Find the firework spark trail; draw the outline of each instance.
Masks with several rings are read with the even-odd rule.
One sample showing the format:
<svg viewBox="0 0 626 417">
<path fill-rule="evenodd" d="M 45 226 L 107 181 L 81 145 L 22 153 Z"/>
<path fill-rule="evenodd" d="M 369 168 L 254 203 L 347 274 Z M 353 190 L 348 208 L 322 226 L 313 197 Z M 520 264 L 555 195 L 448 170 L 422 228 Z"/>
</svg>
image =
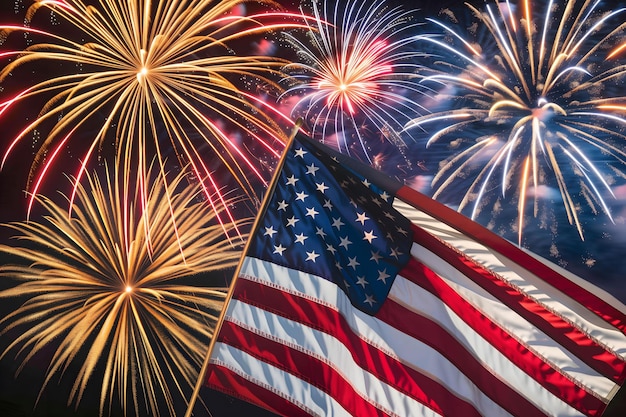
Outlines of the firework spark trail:
<svg viewBox="0 0 626 417">
<path fill-rule="evenodd" d="M 80 0 L 36 0 L 27 12 L 26 21 L 31 22 L 42 8 L 52 10 L 60 23 L 53 31 L 31 27 L 30 22 L 22 26 L 0 25 L 1 36 L 9 36 L 15 32 L 36 36 L 31 45 L 19 50 L 4 51 L 0 59 L 5 60 L 0 72 L 0 82 L 7 85 L 9 76 L 20 79 L 20 72 L 35 68 L 36 81 L 21 80 L 32 84 L 0 102 L 0 123 L 7 123 L 12 114 L 9 110 L 19 103 L 41 105 L 41 111 L 34 121 L 26 124 L 7 147 L 2 159 L 2 167 L 29 134 L 41 129 L 45 139 L 35 155 L 28 181 L 30 195 L 38 195 L 43 180 L 42 173 L 50 172 L 62 147 L 79 145 L 86 149 L 76 176 L 79 180 L 106 143 L 114 143 L 118 157 L 127 158 L 127 165 L 139 178 L 136 182 L 145 188 L 147 164 L 152 153 L 157 154 L 164 174 L 167 152 L 174 152 L 181 166 L 190 163 L 198 178 L 207 178 L 205 194 L 213 208 L 225 207 L 224 187 L 214 171 L 224 167 L 239 188 L 255 201 L 255 185 L 267 181 L 251 156 L 213 122 L 220 119 L 248 137 L 264 152 L 279 153 L 287 137 L 272 116 L 259 103 L 247 99 L 251 94 L 236 83 L 263 85 L 279 94 L 281 88 L 274 80 L 280 80 L 279 68 L 285 65 L 285 60 L 264 56 L 237 56 L 227 45 L 267 34 L 274 30 L 302 26 L 299 14 L 274 12 L 242 15 L 237 8 L 245 4 L 272 9 L 278 5 L 272 3 L 240 0 L 113 1 L 104 0 L 92 6 Z M 37 72 L 37 66 L 47 62 L 64 65 L 60 74 Z M 82 136 L 94 126 L 97 131 L 87 143 Z"/>
<path fill-rule="evenodd" d="M 518 244 L 522 243 L 526 202 L 533 193 L 533 215 L 537 218 L 539 211 L 539 187 L 546 186 L 558 188 L 570 224 L 574 224 L 582 240 L 584 236 L 579 214 L 584 204 L 594 213 L 602 211 L 612 220 L 606 197 L 612 196 L 613 168 L 623 172 L 626 161 L 623 132 L 626 97 L 619 85 L 626 77 L 626 64 L 619 58 L 623 43 L 625 9 L 601 10 L 599 1 L 570 1 L 563 4 L 551 0 L 535 7 L 525 0 L 517 8 L 510 2 L 486 6 L 484 11 L 468 6 L 478 20 L 477 25 L 450 25 L 440 20 L 428 19 L 437 30 L 417 36 L 417 40 L 431 55 L 431 62 L 423 82 L 439 88 L 442 107 L 427 115 L 413 119 L 405 127 L 435 130 L 428 139 L 427 146 L 446 141 L 459 149 L 443 163 L 433 181 L 434 197 L 454 198 L 452 185 L 466 184 L 459 203 L 459 212 L 472 203 L 471 218 L 476 218 L 489 200 L 504 201 L 513 189 L 518 195 Z M 500 197 L 488 194 L 496 184 L 502 189 Z M 471 27 L 465 34 L 460 27 Z"/>
<path fill-rule="evenodd" d="M 289 76 L 285 81 L 291 85 L 280 98 L 298 97 L 292 113 L 302 116 L 312 136 L 324 140 L 334 135 L 344 138 L 338 140 L 339 149 L 348 153 L 356 152 L 372 163 L 368 141 L 363 132 L 364 126 L 377 129 L 377 134 L 398 147 L 401 153 L 405 151 L 406 145 L 396 132 L 401 130 L 405 122 L 418 115 L 419 104 L 411 99 L 410 95 L 421 94 L 425 91 L 414 79 L 418 68 L 417 59 L 422 55 L 408 46 L 412 41 L 409 35 L 418 24 L 414 21 L 413 11 L 404 11 L 399 8 L 388 9 L 383 2 L 327 2 L 322 6 L 316 1 L 312 1 L 312 15 L 316 18 L 310 25 L 306 41 L 287 33 L 287 38 L 297 51 L 299 61 L 286 66 Z M 357 141 L 348 140 L 353 134 Z M 361 149 L 352 149 L 355 144 Z"/>
<path fill-rule="evenodd" d="M 55 376 L 62 375 L 70 365 L 79 366 L 68 401 L 78 407 L 87 387 L 100 387 L 100 415 L 117 394 L 125 415 L 133 409 L 136 416 L 145 407 L 149 415 L 161 415 L 160 404 L 172 416 L 176 415 L 174 404 L 189 397 L 225 296 L 225 288 L 212 288 L 202 283 L 208 272 L 234 267 L 240 255 L 224 238 L 224 229 L 214 220 L 215 215 L 202 200 L 202 189 L 197 181 L 189 182 L 184 171 L 167 182 L 149 168 L 147 175 L 156 180 L 150 183 L 144 209 L 130 208 L 124 192 L 126 177 L 120 166 L 103 183 L 95 176 L 88 175 L 88 188 L 76 182 L 77 192 L 71 218 L 65 209 L 42 195 L 36 197 L 46 212 L 45 222 L 19 222 L 6 225 L 16 232 L 16 241 L 12 246 L 1 245 L 0 251 L 14 256 L 14 262 L 0 267 L 0 278 L 18 280 L 18 285 L 0 292 L 0 299 L 15 298 L 23 301 L 22 305 L 1 320 L 2 334 L 16 330 L 18 335 L 5 349 L 2 357 L 14 352 L 22 361 L 20 369 L 48 345 L 56 347 L 40 395 Z M 148 249 L 144 227 L 152 229 L 152 249 Z M 235 224 L 226 224 L 228 230 Z"/>
</svg>

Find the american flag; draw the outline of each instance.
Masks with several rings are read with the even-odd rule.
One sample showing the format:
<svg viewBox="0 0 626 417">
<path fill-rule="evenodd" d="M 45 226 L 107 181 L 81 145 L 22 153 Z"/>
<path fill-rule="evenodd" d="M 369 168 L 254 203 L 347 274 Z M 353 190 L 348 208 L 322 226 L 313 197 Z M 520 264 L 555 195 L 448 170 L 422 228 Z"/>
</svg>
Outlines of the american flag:
<svg viewBox="0 0 626 417">
<path fill-rule="evenodd" d="M 522 250 L 433 200 L 343 160 L 300 134 L 292 144 L 275 179 L 275 185 L 245 254 L 209 358 L 206 381 L 209 386 L 286 416 L 601 416 L 622 385 L 625 377 L 626 338 L 624 331 L 626 307 L 613 297 L 564 270 Z"/>
</svg>

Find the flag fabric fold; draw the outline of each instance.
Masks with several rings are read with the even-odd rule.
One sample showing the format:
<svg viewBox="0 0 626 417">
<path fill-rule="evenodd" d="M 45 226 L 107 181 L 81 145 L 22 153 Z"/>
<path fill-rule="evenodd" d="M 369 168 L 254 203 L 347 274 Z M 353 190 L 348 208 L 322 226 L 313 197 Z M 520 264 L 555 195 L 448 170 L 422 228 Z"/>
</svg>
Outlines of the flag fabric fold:
<svg viewBox="0 0 626 417">
<path fill-rule="evenodd" d="M 515 246 L 446 207 L 298 134 L 288 149 L 272 190 L 243 258 L 210 354 L 205 381 L 208 386 L 286 416 L 601 416 L 625 380 L 626 368 L 625 306 L 613 297 L 570 273 Z"/>
</svg>

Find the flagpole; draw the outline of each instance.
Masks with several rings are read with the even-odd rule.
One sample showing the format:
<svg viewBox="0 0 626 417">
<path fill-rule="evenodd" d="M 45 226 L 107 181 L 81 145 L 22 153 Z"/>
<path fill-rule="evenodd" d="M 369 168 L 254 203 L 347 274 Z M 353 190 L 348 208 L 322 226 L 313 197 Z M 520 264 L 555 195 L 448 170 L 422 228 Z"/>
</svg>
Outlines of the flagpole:
<svg viewBox="0 0 626 417">
<path fill-rule="evenodd" d="M 286 159 L 287 152 L 290 148 L 296 135 L 302 124 L 302 119 L 299 118 L 295 123 L 291 134 L 279 161 L 265 195 L 264 195 L 259 213 L 256 217 L 250 233 L 235 271 L 217 323 L 201 368 L 191 397 L 184 417 L 191 417 L 195 403 L 204 380 L 210 357 L 223 322 L 228 305 L 232 297 L 232 294 L 246 254 L 251 243 L 250 237 L 255 235 L 259 226 L 260 220 L 267 209 L 267 206 L 276 186 L 277 181 Z"/>
</svg>

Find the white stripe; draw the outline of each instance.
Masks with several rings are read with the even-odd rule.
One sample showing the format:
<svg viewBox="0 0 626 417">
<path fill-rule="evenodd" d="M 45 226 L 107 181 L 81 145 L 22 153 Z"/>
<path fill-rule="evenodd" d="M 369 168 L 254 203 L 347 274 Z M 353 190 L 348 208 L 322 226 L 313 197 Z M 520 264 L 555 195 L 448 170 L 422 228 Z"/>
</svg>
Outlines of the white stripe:
<svg viewBox="0 0 626 417">
<path fill-rule="evenodd" d="M 239 326 L 250 330 L 262 336 L 314 357 L 326 363 L 345 378 L 360 396 L 386 413 L 398 417 L 403 417 L 419 411 L 419 416 L 439 416 L 434 411 L 383 382 L 367 371 L 363 369 L 354 361 L 351 351 L 337 339 L 327 334 L 256 307 L 233 299 L 229 305 L 226 320 L 232 321 Z"/>
<path fill-rule="evenodd" d="M 355 334 L 360 334 L 362 339 L 386 354 L 397 359 L 446 386 L 454 395 L 471 403 L 484 416 L 508 416 L 509 414 L 480 391 L 474 384 L 440 353 L 421 342 L 373 317 L 354 309 L 345 295 L 335 284 L 323 279 L 256 259 L 247 257 L 243 263 L 239 279 L 250 279 L 311 300 L 338 310 L 344 317 Z"/>
<path fill-rule="evenodd" d="M 397 199 L 395 199 L 393 206 L 414 223 L 471 257 L 485 267 L 495 272 L 548 310 L 559 315 L 595 340 L 601 345 L 606 346 L 622 358 L 626 360 L 626 334 L 601 319 L 597 315 L 542 280 L 519 265 L 501 255 L 493 253 L 490 249 L 466 236 L 447 225 Z M 605 291 L 588 283 L 584 287 L 622 312 L 626 312 L 626 307 Z M 532 256 L 559 272 L 564 271 L 536 255 Z M 574 276 L 570 273 L 564 273 L 568 279 Z M 573 281 L 579 284 L 582 280 L 578 278 Z"/>
<path fill-rule="evenodd" d="M 289 373 L 277 368 L 227 344 L 217 342 L 214 346 L 210 363 L 225 367 L 248 380 L 285 398 L 314 416 L 325 417 L 330 415 L 338 417 L 353 417 L 330 396 L 316 387 L 300 379 Z M 328 414 L 327 410 L 333 410 L 333 414 Z"/>
<path fill-rule="evenodd" d="M 561 371 L 607 400 L 616 385 L 613 381 L 603 376 L 590 367 L 575 355 L 568 351 L 532 324 L 500 302 L 493 296 L 459 271 L 440 258 L 436 254 L 421 246 L 414 244 L 410 253 L 415 257 L 423 261 L 462 297 L 515 338 L 541 357 L 560 369 Z"/>
</svg>

